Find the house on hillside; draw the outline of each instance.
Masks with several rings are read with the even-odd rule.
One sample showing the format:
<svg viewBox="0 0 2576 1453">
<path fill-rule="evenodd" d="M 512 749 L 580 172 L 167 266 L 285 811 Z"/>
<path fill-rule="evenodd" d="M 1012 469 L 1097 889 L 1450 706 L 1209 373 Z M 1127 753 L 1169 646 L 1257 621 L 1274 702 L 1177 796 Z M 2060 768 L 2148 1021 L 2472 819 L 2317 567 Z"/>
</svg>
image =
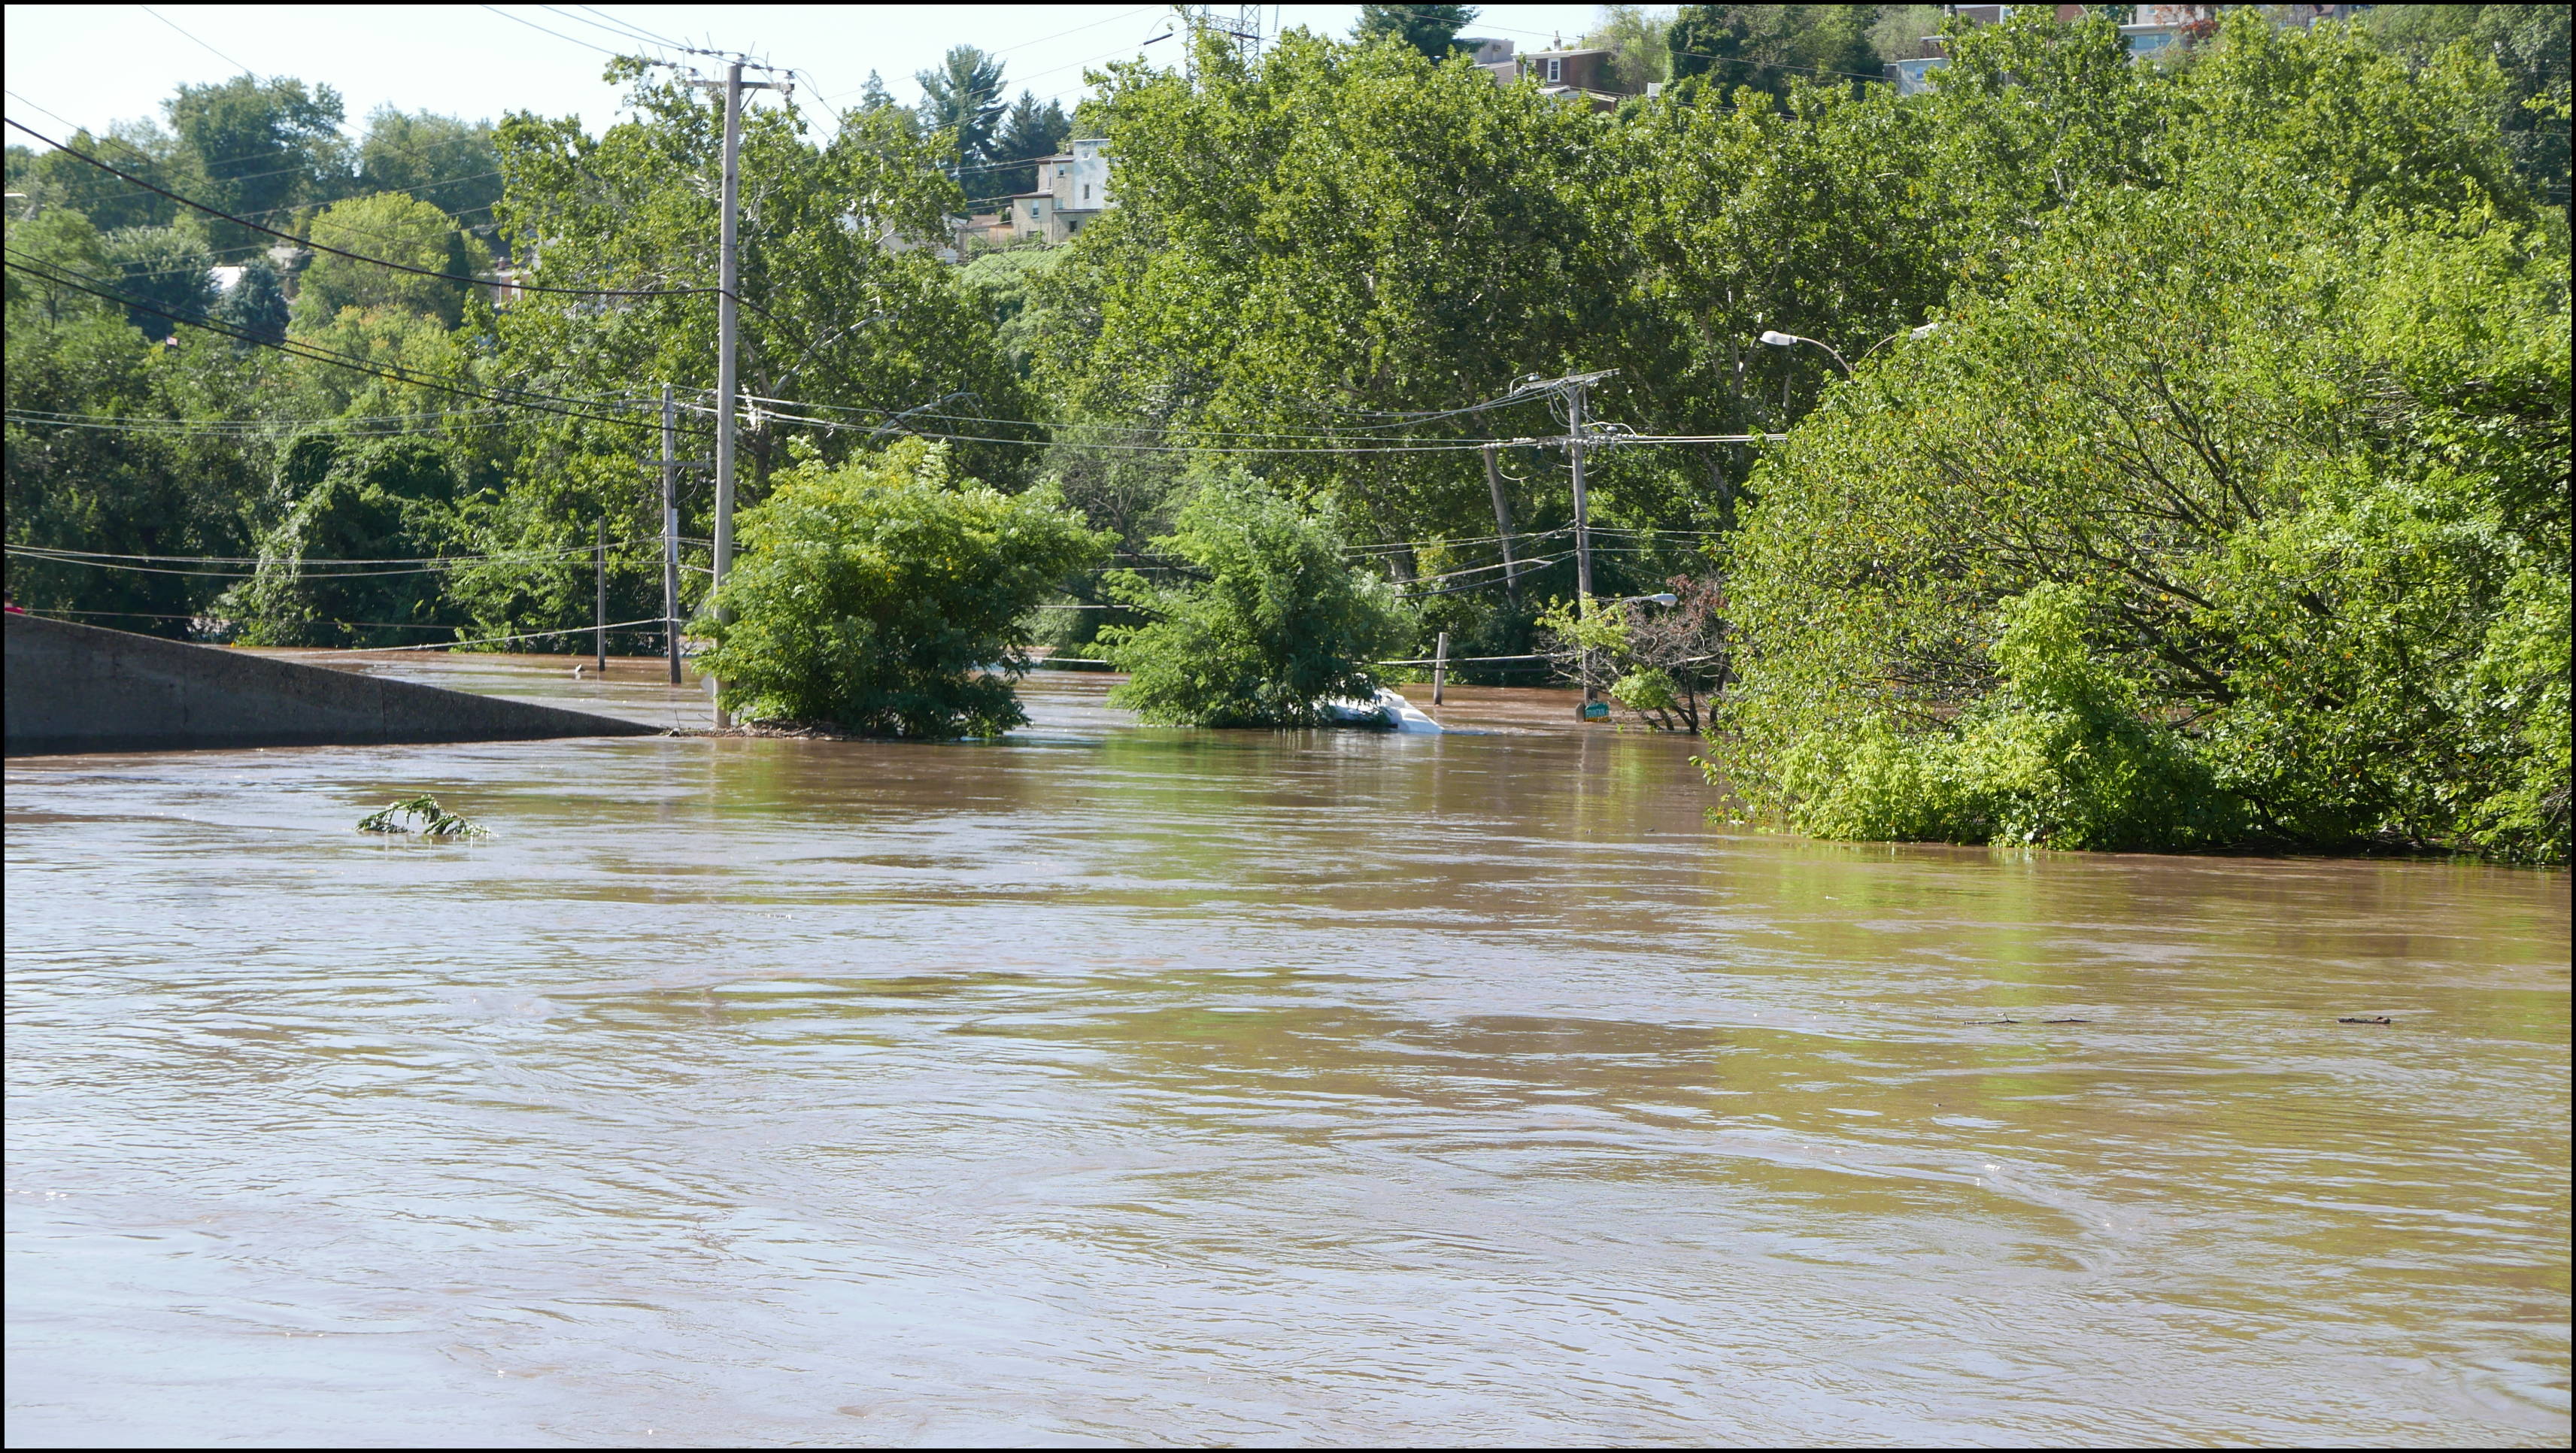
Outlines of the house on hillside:
<svg viewBox="0 0 2576 1453">
<path fill-rule="evenodd" d="M 1541 94 L 1562 100 L 1584 102 L 1601 111 L 1615 108 L 1621 101 L 1642 92 L 1629 88 L 1616 74 L 1615 52 L 1606 48 L 1577 47 L 1524 52 L 1499 62 L 1477 62 L 1502 85 L 1527 77 L 1537 80 Z"/>
<path fill-rule="evenodd" d="M 2212 4 L 2152 4 L 2134 6 L 2132 21 L 2119 27 L 2132 60 L 2153 56 L 2197 42 L 2215 30 L 2220 12 L 2243 7 Z M 1939 35 L 1921 38 L 1912 57 L 1895 60 L 1886 66 L 1886 78 L 1905 96 L 1930 90 L 1929 74 L 1947 64 Z M 2368 6 L 2348 3 L 2303 3 L 2262 6 L 2277 26 L 2307 28 L 2322 20 L 2347 20 Z M 1968 25 L 1995 24 L 2018 7 L 1999 4 L 1950 6 L 1958 18 Z M 2088 7 L 2072 4 L 2050 6 L 2060 21 L 2081 19 Z"/>
<path fill-rule="evenodd" d="M 1038 189 L 1009 198 L 999 216 L 998 239 L 1005 241 L 1040 241 L 1053 244 L 1068 240 L 1115 203 L 1111 195 L 1108 160 L 1102 138 L 1083 138 L 1070 141 L 1070 151 L 1038 160 Z"/>
</svg>

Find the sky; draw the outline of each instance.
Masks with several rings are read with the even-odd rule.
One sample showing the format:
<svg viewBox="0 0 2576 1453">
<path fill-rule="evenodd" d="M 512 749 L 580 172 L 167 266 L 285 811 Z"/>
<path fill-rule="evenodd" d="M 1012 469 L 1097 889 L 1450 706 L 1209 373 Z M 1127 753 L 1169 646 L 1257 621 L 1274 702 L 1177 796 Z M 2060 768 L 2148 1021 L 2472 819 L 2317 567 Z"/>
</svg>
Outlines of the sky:
<svg viewBox="0 0 2576 1453">
<path fill-rule="evenodd" d="M 1026 88 L 1070 104 L 1083 94 L 1082 69 L 1135 55 L 1168 63 L 1178 43 L 1148 40 L 1169 28 L 1172 5 L 499 5 L 495 6 L 10 4 L 5 11 L 7 115 L 44 130 L 85 126 L 96 132 L 117 119 L 154 116 L 179 84 L 213 84 L 248 71 L 329 85 L 341 94 L 352 128 L 380 104 L 484 120 L 520 108 L 551 116 L 578 114 L 594 133 L 616 117 L 617 91 L 599 80 L 609 50 L 651 50 L 623 32 L 638 31 L 708 48 L 744 51 L 799 71 L 799 105 L 818 94 L 831 107 L 854 105 L 872 69 L 900 102 L 919 98 L 914 73 L 935 66 L 949 46 L 967 42 L 1002 56 L 1009 95 Z M 1598 12 L 1594 5 L 1487 5 L 1467 34 L 1503 37 L 1533 49 L 1580 33 Z M 1358 5 L 1261 6 L 1264 34 L 1295 27 L 1347 35 Z"/>
</svg>

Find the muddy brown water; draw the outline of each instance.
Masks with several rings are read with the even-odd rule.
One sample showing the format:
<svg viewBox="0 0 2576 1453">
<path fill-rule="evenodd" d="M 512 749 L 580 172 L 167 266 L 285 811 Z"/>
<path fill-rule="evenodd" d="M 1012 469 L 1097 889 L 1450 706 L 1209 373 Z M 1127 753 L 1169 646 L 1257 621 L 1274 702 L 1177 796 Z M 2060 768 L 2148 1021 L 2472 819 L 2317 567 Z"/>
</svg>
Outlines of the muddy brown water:
<svg viewBox="0 0 2576 1453">
<path fill-rule="evenodd" d="M 2569 1439 L 2569 878 L 2438 862 L 2087 856 L 1819 844 L 1712 823 L 1684 741 L 1573 728 L 1555 699 L 1462 691 L 1447 714 L 1486 735 L 1240 734 L 1138 729 L 1102 703 L 1098 677 L 1033 681 L 1034 725 L 1002 743 L 937 746 L 688 738 L 11 760 L 7 776 L 8 1438 L 12 1444 L 1434 1443 L 2560 1443 Z M 705 709 L 625 662 L 603 683 L 501 659 L 370 668 L 676 722 Z M 359 814 L 422 787 L 495 829 L 472 846 L 359 836 Z"/>
</svg>

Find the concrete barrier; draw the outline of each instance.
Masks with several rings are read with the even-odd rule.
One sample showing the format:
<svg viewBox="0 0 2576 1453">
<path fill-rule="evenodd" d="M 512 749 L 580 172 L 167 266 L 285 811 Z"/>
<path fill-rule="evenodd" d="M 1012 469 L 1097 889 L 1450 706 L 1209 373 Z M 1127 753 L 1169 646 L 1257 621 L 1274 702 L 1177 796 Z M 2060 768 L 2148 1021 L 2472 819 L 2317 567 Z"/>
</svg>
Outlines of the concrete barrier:
<svg viewBox="0 0 2576 1453">
<path fill-rule="evenodd" d="M 656 728 L 639 723 L 12 613 L 6 616 L 5 734 L 7 755 L 278 746 L 480 741 L 658 734 Z"/>
</svg>

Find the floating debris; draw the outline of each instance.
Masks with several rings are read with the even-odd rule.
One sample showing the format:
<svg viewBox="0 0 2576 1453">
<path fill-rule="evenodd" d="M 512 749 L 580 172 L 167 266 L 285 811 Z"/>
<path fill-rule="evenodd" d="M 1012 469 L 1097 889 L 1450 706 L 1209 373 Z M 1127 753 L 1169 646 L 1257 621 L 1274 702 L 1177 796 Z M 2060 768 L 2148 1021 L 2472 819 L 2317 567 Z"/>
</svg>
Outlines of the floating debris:
<svg viewBox="0 0 2576 1453">
<path fill-rule="evenodd" d="M 423 836 L 438 838 L 481 838 L 491 836 L 487 829 L 443 808 L 432 794 L 422 794 L 412 798 L 396 802 L 360 820 L 357 830 L 378 833 L 406 833 L 412 830 L 402 819 L 410 818 L 421 822 Z"/>
<path fill-rule="evenodd" d="M 2384 1016 L 2350 1016 L 2338 1018 L 2338 1023 L 2347 1024 L 2392 1025 L 2394 1021 L 2390 1017 Z"/>
</svg>

